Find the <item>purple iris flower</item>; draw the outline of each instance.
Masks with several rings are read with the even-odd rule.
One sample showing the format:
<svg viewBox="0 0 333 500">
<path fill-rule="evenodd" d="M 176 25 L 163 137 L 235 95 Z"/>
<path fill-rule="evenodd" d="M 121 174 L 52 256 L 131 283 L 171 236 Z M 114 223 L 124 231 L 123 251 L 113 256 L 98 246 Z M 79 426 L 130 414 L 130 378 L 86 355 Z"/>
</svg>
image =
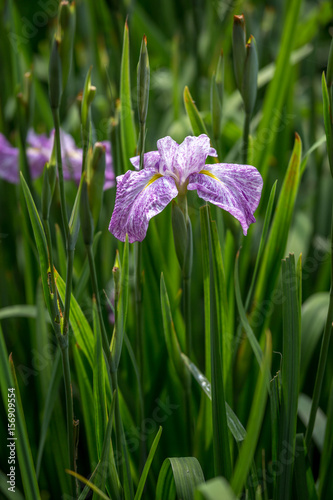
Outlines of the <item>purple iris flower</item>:
<svg viewBox="0 0 333 500">
<path fill-rule="evenodd" d="M 43 134 L 38 135 L 33 130 L 29 130 L 26 139 L 27 144 L 26 153 L 32 180 L 42 175 L 45 163 L 49 161 L 52 153 L 54 138 L 54 131 L 51 132 L 50 136 Z M 64 180 L 74 180 L 78 185 L 81 179 L 82 159 L 82 149 L 77 147 L 73 138 L 68 134 L 61 130 L 61 144 Z M 11 183 L 19 183 L 19 150 L 11 145 L 1 133 L 0 136 L 0 177 Z M 113 168 L 110 143 L 107 141 L 102 141 L 106 151 L 106 164 L 104 189 L 108 189 L 115 185 L 115 178 Z"/>
<path fill-rule="evenodd" d="M 198 137 L 188 137 L 179 145 L 170 137 L 161 138 L 157 143 L 158 151 L 154 151 L 144 154 L 144 169 L 137 171 L 128 171 L 123 175 L 117 177 L 117 189 L 115 206 L 109 228 L 110 232 L 121 241 L 125 241 L 126 232 L 130 242 L 141 241 L 145 238 L 148 227 L 149 220 L 163 210 L 173 198 L 185 195 L 187 190 L 196 190 L 199 197 L 227 211 L 240 221 L 245 236 L 250 224 L 256 221 L 253 214 L 259 203 L 263 183 L 261 175 L 255 167 L 247 165 L 227 164 L 205 164 L 208 155 L 217 157 L 216 150 L 210 146 L 210 140 L 207 135 L 203 134 Z M 140 157 L 136 156 L 130 160 L 135 168 L 139 169 Z"/>
</svg>

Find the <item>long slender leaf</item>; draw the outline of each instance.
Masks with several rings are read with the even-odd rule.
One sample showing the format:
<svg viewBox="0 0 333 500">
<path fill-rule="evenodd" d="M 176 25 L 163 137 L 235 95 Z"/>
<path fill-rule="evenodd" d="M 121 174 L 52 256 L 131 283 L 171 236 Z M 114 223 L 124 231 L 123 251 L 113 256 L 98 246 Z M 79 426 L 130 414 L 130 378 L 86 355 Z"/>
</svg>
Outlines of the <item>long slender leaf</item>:
<svg viewBox="0 0 333 500">
<path fill-rule="evenodd" d="M 186 86 L 184 90 L 184 101 L 185 107 L 191 126 L 194 136 L 199 136 L 201 134 L 207 134 L 206 127 L 201 117 L 187 86 Z"/>
<path fill-rule="evenodd" d="M 231 485 L 236 495 L 239 496 L 244 486 L 249 471 L 251 466 L 254 455 L 265 410 L 268 392 L 267 387 L 267 377 L 271 367 L 272 347 L 272 340 L 269 330 L 266 334 L 266 343 L 264 355 L 261 366 L 261 371 L 258 378 L 255 390 L 254 399 L 252 404 L 247 427 L 247 434 L 243 444 L 240 450 L 239 456 L 236 463 L 231 482 Z"/>
<path fill-rule="evenodd" d="M 284 302 L 283 303 L 283 341 L 282 364 L 282 388 L 281 411 L 281 433 L 279 447 L 279 455 L 288 446 L 290 453 L 294 456 L 295 447 L 297 415 L 299 384 L 300 339 L 300 308 L 296 272 L 294 255 L 290 254 L 286 259 L 282 261 L 282 282 Z M 285 460 L 281 473 L 277 478 L 277 487 L 276 498 L 282 500 L 289 500 L 291 493 L 291 483 L 293 468 L 293 463 L 289 460 Z"/>
<path fill-rule="evenodd" d="M 226 407 L 226 412 L 228 427 L 233 436 L 237 442 L 244 440 L 246 432 L 243 426 L 237 416 L 226 401 L 225 405 Z M 207 378 L 203 375 L 193 362 L 183 353 L 181 355 L 184 362 L 187 367 L 201 388 L 211 401 L 212 398 L 211 393 L 211 385 Z"/>
<path fill-rule="evenodd" d="M 321 457 L 319 475 L 319 496 L 320 500 L 323 500 L 327 498 L 331 498 L 333 494 L 332 474 L 333 460 L 333 425 L 327 425 L 325 435 L 324 441 L 324 445 Z M 327 420 L 330 424 L 333 420 L 333 384 L 332 382 L 330 393 L 328 409 L 327 414 Z"/>
<path fill-rule="evenodd" d="M 159 427 L 159 430 L 153 442 L 149 453 L 143 470 L 140 479 L 135 496 L 135 500 L 139 500 L 141 499 L 144 488 L 146 481 L 156 450 L 157 449 L 162 432 L 162 427 Z"/>
<path fill-rule="evenodd" d="M 277 124 L 280 118 L 283 104 L 287 94 L 289 82 L 288 74 L 290 73 L 290 58 L 293 47 L 294 38 L 297 30 L 295 30 L 302 0 L 292 0 L 289 4 L 286 17 L 275 70 L 274 76 L 266 94 L 263 110 L 263 116 L 258 129 L 256 143 L 256 151 L 254 165 L 258 166 L 265 182 L 268 170 L 269 161 L 269 157 L 275 142 L 278 128 Z"/>
<path fill-rule="evenodd" d="M 15 443 L 15 456 L 17 452 L 18 461 L 24 490 L 26 498 L 40 499 L 40 494 L 38 485 L 30 447 L 27 429 L 24 416 L 24 412 L 22 407 L 19 389 L 16 378 L 14 366 L 11 355 L 8 362 L 8 355 L 1 327 L 0 325 L 0 382 L 1 390 L 4 406 L 8 408 L 8 398 L 11 398 L 10 394 L 15 394 L 15 429 L 13 438 L 9 443 Z M 9 388 L 13 391 L 8 392 Z"/>
<path fill-rule="evenodd" d="M 265 298 L 270 297 L 276 285 L 280 269 L 276 263 L 280 261 L 283 257 L 287 240 L 300 179 L 300 165 L 302 146 L 300 137 L 296 134 L 294 147 L 279 197 L 267 243 L 263 256 L 261 265 L 255 290 L 254 301 L 256 305 L 255 309 L 252 313 L 252 317 L 256 318 L 256 323 L 259 323 L 258 318 L 262 317 L 260 308 Z"/>
<path fill-rule="evenodd" d="M 39 257 L 40 269 L 43 289 L 45 301 L 51 317 L 50 293 L 48 285 L 47 276 L 49 265 L 46 239 L 43 227 L 36 207 L 30 191 L 28 186 L 21 172 L 21 184 L 24 194 L 26 202 L 28 209 L 30 220 L 32 225 L 37 248 Z"/>
<path fill-rule="evenodd" d="M 225 404 L 222 358 L 221 353 L 221 337 L 218 327 L 223 328 L 222 320 L 219 325 L 216 309 L 221 307 L 221 303 L 217 303 L 217 298 L 221 296 L 217 292 L 219 285 L 215 285 L 214 277 L 214 273 L 218 271 L 220 265 L 216 262 L 218 250 L 213 248 L 216 243 L 215 238 L 211 236 L 211 230 L 209 207 L 205 206 L 200 209 L 201 233 L 201 237 L 209 241 L 210 253 L 209 265 L 210 273 L 210 293 L 216 299 L 210 301 L 211 313 L 210 327 L 211 325 L 211 372 L 212 394 L 213 437 L 213 442 L 215 473 L 218 475 L 223 475 L 228 479 L 231 475 L 231 462 L 228 431 Z M 222 453 L 221 443 L 224 443 L 224 448 Z M 222 335 L 227 334 L 223 330 Z"/>
<path fill-rule="evenodd" d="M 94 338 L 93 333 L 89 324 L 78 303 L 73 295 L 71 297 L 70 321 L 75 338 L 80 347 L 87 358 L 92 368 L 94 363 L 93 359 L 94 347 Z M 55 279 L 58 291 L 62 301 L 66 300 L 65 299 L 65 292 L 66 288 L 63 280 L 55 269 Z"/>
<path fill-rule="evenodd" d="M 43 415 L 43 419 L 42 424 L 40 431 L 40 438 L 37 456 L 36 465 L 36 471 L 37 477 L 39 476 L 44 447 L 51 417 L 53 412 L 55 402 L 58 397 L 59 393 L 59 387 L 61 379 L 62 374 L 59 363 L 60 359 L 60 351 L 61 350 L 57 349 L 54 359 L 51 377 L 48 388 Z"/>
<path fill-rule="evenodd" d="M 164 461 L 159 474 L 156 490 L 156 500 L 171 500 L 175 498 L 175 494 L 178 500 L 193 500 L 193 497 L 195 489 L 200 483 L 204 482 L 204 478 L 202 470 L 198 460 L 194 457 L 181 457 L 179 458 L 168 458 Z"/>
<path fill-rule="evenodd" d="M 104 440 L 104 437 L 107 425 L 106 395 L 105 382 L 108 381 L 105 370 L 104 356 L 103 356 L 101 332 L 97 309 L 96 299 L 93 299 L 93 322 L 95 342 L 93 374 L 93 392 L 94 402 L 95 424 L 95 432 L 99 460 L 101 457 L 102 448 Z"/>
<path fill-rule="evenodd" d="M 296 448 L 297 452 L 295 455 L 294 478 L 295 485 L 297 497 L 297 500 L 317 500 L 318 497 L 314 480 L 309 462 L 307 457 L 307 453 L 304 440 L 304 434 L 296 434 Z"/>
</svg>

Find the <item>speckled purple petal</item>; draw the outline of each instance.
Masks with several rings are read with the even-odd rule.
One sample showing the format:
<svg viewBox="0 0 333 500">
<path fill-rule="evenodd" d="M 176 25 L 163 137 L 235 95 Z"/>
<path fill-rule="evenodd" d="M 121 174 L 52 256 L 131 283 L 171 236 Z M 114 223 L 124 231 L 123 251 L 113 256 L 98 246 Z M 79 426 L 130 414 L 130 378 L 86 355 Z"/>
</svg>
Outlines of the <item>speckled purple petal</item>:
<svg viewBox="0 0 333 500">
<path fill-rule="evenodd" d="M 197 190 L 198 196 L 206 201 L 210 202 L 227 211 L 238 219 L 243 229 L 243 232 L 246 236 L 249 225 L 255 221 L 253 214 L 259 204 L 263 182 L 260 174 L 255 167 L 246 165 L 226 164 L 217 164 L 215 165 L 205 165 L 202 170 L 211 174 L 211 175 L 204 173 L 192 174 L 189 179 L 188 190 Z"/>
<path fill-rule="evenodd" d="M 165 137 L 157 141 L 158 152 L 160 157 L 159 168 L 159 172 L 164 175 L 170 175 L 174 176 L 176 174 L 178 178 L 178 176 L 175 170 L 175 157 L 178 147 L 178 143 L 169 136 Z"/>
<path fill-rule="evenodd" d="M 19 176 L 18 159 L 19 153 L 18 148 L 13 147 L 0 132 L 0 177 L 8 182 L 17 184 L 19 181 Z"/>
<path fill-rule="evenodd" d="M 155 167 L 146 168 L 139 171 L 128 171 L 122 176 L 117 177 L 117 190 L 115 206 L 109 227 L 110 232 L 121 241 L 125 241 L 126 233 L 128 234 L 129 242 L 141 241 L 145 238 L 148 227 L 149 220 L 163 210 L 168 204 L 173 199 L 177 196 L 178 192 L 174 180 L 168 177 L 157 177 Z"/>
<path fill-rule="evenodd" d="M 207 156 L 217 156 L 216 150 L 210 146 L 210 140 L 208 136 L 202 133 L 199 137 L 190 136 L 186 137 L 184 141 L 178 146 L 175 156 L 175 165 L 178 171 L 179 181 L 182 185 L 188 176 L 193 173 L 197 173 L 204 168 Z"/>
<path fill-rule="evenodd" d="M 160 156 L 158 151 L 152 151 L 144 154 L 144 168 L 156 167 L 157 169 L 160 160 Z M 140 156 L 138 156 L 131 158 L 130 161 L 134 167 L 138 170 L 139 170 L 140 166 Z"/>
</svg>

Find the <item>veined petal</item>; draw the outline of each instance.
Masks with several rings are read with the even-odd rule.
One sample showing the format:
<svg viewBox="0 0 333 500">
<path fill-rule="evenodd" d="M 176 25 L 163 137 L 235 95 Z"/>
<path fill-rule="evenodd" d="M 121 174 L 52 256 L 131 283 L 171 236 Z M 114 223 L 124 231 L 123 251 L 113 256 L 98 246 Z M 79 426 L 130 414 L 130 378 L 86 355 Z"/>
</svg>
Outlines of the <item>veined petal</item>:
<svg viewBox="0 0 333 500">
<path fill-rule="evenodd" d="M 214 204 L 228 212 L 238 219 L 243 229 L 243 232 L 246 236 L 249 225 L 255 221 L 253 214 L 259 204 L 263 182 L 260 174 L 255 167 L 246 165 L 224 164 L 218 164 L 214 165 L 205 165 L 199 174 L 192 174 L 189 179 L 188 190 L 197 190 L 199 197 Z"/>
<path fill-rule="evenodd" d="M 153 152 L 148 152 L 144 154 L 144 168 L 156 167 L 157 170 L 158 166 L 160 160 L 160 156 L 158 151 L 151 151 Z M 130 161 L 134 167 L 138 170 L 139 170 L 140 166 L 140 156 L 135 156 L 130 159 Z"/>
<path fill-rule="evenodd" d="M 128 171 L 122 176 L 117 176 L 117 190 L 115 206 L 109 227 L 110 232 L 121 241 L 125 241 L 126 233 L 128 234 L 129 242 L 142 241 L 146 235 L 148 227 L 149 220 L 154 216 L 161 212 L 178 193 L 174 180 L 157 173 L 154 167 L 147 168 L 137 171 Z"/>
<path fill-rule="evenodd" d="M 193 173 L 197 173 L 204 168 L 207 156 L 213 156 L 217 157 L 217 153 L 215 149 L 210 146 L 210 140 L 208 136 L 202 133 L 199 137 L 189 136 L 183 141 L 179 146 L 176 152 L 175 160 L 175 164 L 179 174 L 179 181 L 182 185 L 188 176 Z"/>
<path fill-rule="evenodd" d="M 19 153 L 18 148 L 13 147 L 0 132 L 0 177 L 11 183 L 17 184 L 19 181 L 19 176 L 18 157 Z"/>
<path fill-rule="evenodd" d="M 165 137 L 157 141 L 158 152 L 160 157 L 159 172 L 164 175 L 177 174 L 175 170 L 175 157 L 178 147 L 178 143 L 169 136 Z"/>
</svg>

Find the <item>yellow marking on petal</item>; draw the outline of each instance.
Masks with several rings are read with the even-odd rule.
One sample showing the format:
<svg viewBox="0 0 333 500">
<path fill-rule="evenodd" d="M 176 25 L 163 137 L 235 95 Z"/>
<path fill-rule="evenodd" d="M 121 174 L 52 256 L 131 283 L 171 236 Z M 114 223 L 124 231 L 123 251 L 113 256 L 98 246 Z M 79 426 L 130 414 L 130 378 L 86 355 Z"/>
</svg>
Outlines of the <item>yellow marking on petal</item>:
<svg viewBox="0 0 333 500">
<path fill-rule="evenodd" d="M 153 176 L 145 186 L 143 189 L 144 190 L 150 185 L 154 182 L 159 178 L 162 177 L 162 174 L 158 173 L 156 174 L 153 175 Z"/>
<path fill-rule="evenodd" d="M 213 174 L 209 171 L 204 169 L 205 170 L 202 170 L 198 173 L 203 174 L 209 176 L 216 180 L 220 182 L 223 182 L 219 179 Z"/>
</svg>

